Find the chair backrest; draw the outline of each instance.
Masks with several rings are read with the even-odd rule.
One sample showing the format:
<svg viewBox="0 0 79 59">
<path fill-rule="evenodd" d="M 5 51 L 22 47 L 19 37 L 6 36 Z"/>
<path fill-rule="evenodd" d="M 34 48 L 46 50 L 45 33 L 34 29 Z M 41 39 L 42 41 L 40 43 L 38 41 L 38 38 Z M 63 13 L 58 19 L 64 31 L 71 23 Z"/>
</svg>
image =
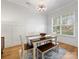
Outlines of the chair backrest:
<svg viewBox="0 0 79 59">
<path fill-rule="evenodd" d="M 52 42 L 56 43 L 58 41 L 57 38 L 57 33 L 55 32 L 53 32 L 49 34 L 53 37 L 56 37 L 52 39 Z"/>
<path fill-rule="evenodd" d="M 27 42 L 26 36 L 21 35 L 19 36 L 20 38 L 21 50 L 20 48 L 19 53 L 20 59 L 24 59 L 25 47 L 24 45 L 28 43 Z"/>
<path fill-rule="evenodd" d="M 19 38 L 20 36 L 20 41 L 22 49 L 24 50 L 25 46 L 24 48 L 24 44 L 27 44 L 27 37 L 25 36 L 20 35 Z"/>
</svg>

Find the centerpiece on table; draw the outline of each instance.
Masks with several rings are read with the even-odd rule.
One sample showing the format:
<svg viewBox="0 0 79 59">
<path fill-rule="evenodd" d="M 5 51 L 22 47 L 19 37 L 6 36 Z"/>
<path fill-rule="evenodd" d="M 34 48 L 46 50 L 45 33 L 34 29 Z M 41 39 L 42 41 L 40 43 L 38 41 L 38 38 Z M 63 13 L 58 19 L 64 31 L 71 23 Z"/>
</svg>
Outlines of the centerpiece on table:
<svg viewBox="0 0 79 59">
<path fill-rule="evenodd" d="M 41 37 L 40 39 L 42 39 L 40 40 L 47 38 L 45 37 L 46 33 L 40 33 Z"/>
</svg>

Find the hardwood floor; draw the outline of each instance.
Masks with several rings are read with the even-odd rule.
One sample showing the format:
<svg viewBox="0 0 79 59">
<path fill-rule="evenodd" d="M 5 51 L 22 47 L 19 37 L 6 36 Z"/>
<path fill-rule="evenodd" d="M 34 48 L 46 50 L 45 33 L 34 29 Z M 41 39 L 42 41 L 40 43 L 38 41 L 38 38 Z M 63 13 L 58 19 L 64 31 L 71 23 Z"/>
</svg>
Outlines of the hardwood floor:
<svg viewBox="0 0 79 59">
<path fill-rule="evenodd" d="M 67 51 L 65 55 L 64 55 L 62 59 L 78 59 L 78 48 L 67 44 L 61 43 L 60 46 L 61 47 L 65 48 Z"/>
<path fill-rule="evenodd" d="M 19 49 L 22 47 L 19 45 L 17 46 L 12 47 L 8 48 L 5 48 L 2 56 L 2 59 L 20 59 L 19 54 Z"/>
<path fill-rule="evenodd" d="M 21 47 L 19 44 L 18 46 L 7 48 L 5 48 L 2 56 L 2 59 L 20 59 L 19 54 L 19 50 Z M 78 56 L 77 58 L 78 54 L 78 50 L 77 47 L 72 46 L 67 44 L 61 43 L 60 42 L 60 47 L 65 48 L 67 50 L 66 54 L 61 58 L 64 59 L 78 59 Z"/>
</svg>

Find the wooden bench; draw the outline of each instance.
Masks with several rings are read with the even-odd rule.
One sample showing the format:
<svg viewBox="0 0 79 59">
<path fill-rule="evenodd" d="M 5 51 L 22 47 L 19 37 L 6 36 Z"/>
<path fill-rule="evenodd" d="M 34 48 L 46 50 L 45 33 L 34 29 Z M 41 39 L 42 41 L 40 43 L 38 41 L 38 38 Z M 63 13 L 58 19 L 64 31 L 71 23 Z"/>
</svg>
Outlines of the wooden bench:
<svg viewBox="0 0 79 59">
<path fill-rule="evenodd" d="M 42 55 L 42 59 L 44 59 L 44 54 L 52 49 L 55 49 L 55 52 L 58 52 L 57 48 L 58 50 L 58 44 L 49 43 L 38 47 L 37 46 L 38 53 L 39 51 Z"/>
</svg>

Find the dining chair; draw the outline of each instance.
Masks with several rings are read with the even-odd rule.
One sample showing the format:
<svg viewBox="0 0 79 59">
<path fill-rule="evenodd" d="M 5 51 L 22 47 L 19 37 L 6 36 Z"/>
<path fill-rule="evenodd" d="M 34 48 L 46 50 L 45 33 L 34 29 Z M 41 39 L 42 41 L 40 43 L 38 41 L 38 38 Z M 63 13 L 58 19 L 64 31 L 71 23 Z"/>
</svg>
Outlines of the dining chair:
<svg viewBox="0 0 79 59">
<path fill-rule="evenodd" d="M 52 42 L 52 43 L 57 46 L 54 48 L 53 49 L 54 52 L 58 53 L 59 51 L 59 42 Z"/>
<path fill-rule="evenodd" d="M 19 35 L 21 36 L 18 37 L 20 37 L 21 49 L 20 48 L 19 53 L 20 59 L 24 59 L 25 55 L 27 56 L 27 50 L 25 50 L 25 44 L 27 43 L 26 39 L 27 40 L 26 36 Z"/>
<path fill-rule="evenodd" d="M 29 59 L 31 57 L 32 59 L 32 55 L 33 53 L 32 52 L 33 48 L 34 47 L 28 44 L 29 42 L 28 43 L 29 40 L 27 36 L 24 36 L 20 35 L 21 48 L 19 51 L 20 59 Z"/>
<path fill-rule="evenodd" d="M 53 37 L 54 35 L 55 37 L 56 38 L 52 39 L 52 43 L 55 45 L 57 45 L 56 50 L 59 48 L 59 44 L 60 44 L 58 41 L 58 37 L 56 32 L 51 33 L 53 34 L 49 34 Z"/>
</svg>

